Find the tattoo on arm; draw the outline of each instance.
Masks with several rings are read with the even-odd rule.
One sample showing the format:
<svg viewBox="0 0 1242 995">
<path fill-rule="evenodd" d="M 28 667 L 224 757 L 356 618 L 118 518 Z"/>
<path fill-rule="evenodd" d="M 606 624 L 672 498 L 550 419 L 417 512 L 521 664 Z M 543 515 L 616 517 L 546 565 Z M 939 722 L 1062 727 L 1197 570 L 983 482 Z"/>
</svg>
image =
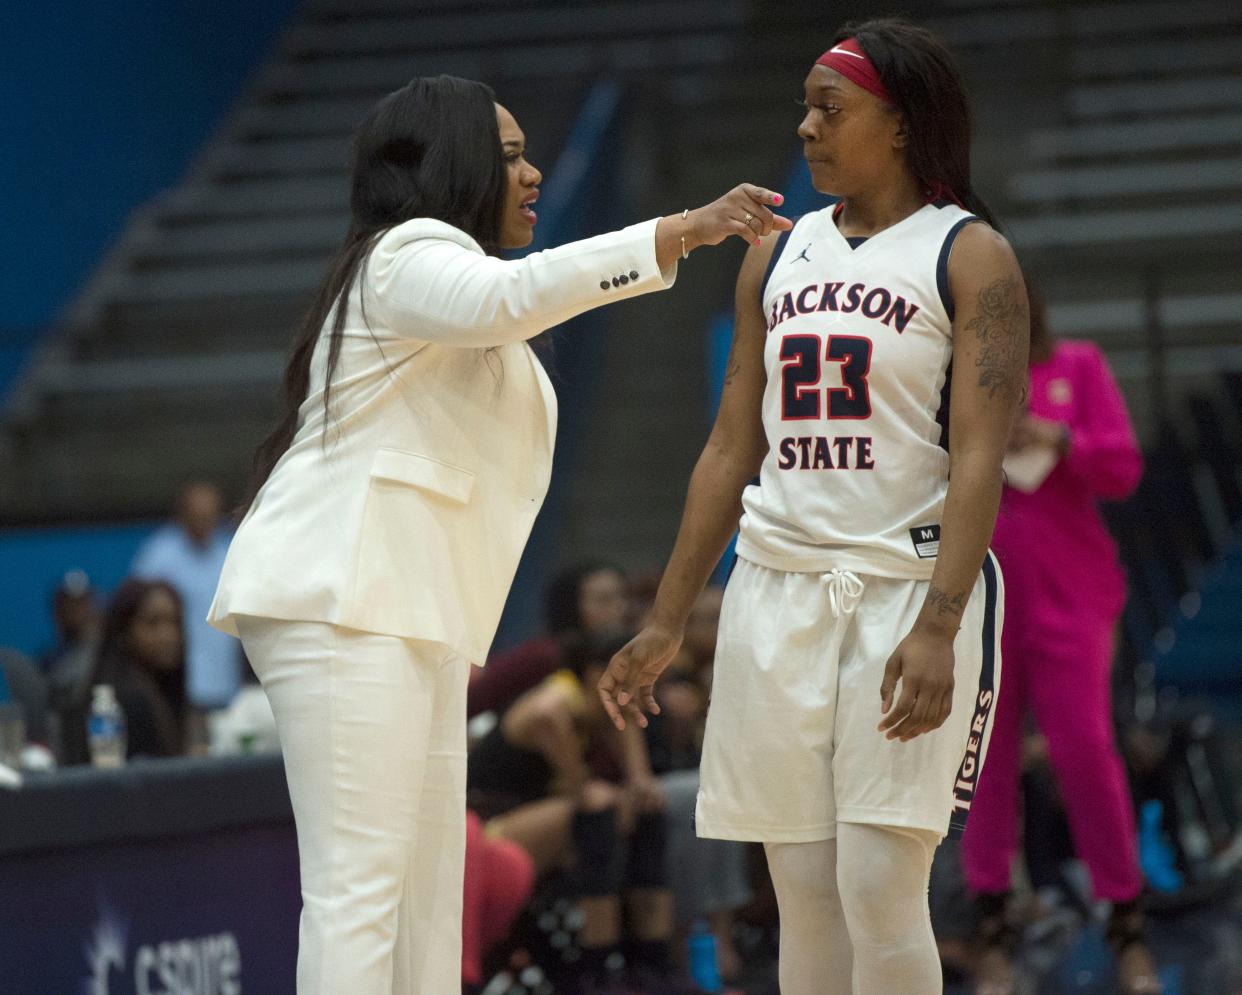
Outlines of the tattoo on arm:
<svg viewBox="0 0 1242 995">
<path fill-rule="evenodd" d="M 931 586 L 927 595 L 927 603 L 935 609 L 938 618 L 942 618 L 947 615 L 952 615 L 960 618 L 967 601 L 967 594 L 963 592 L 952 596 L 937 587 Z"/>
<path fill-rule="evenodd" d="M 725 386 L 729 386 L 740 371 L 741 367 L 741 363 L 738 354 L 738 348 L 736 335 L 730 347 L 729 355 L 727 361 L 727 368 L 723 383 Z"/>
<path fill-rule="evenodd" d="M 996 281 L 979 292 L 977 313 L 965 327 L 975 332 L 980 348 L 975 364 L 979 372 L 978 386 L 987 389 L 989 398 L 996 399 L 998 395 L 1007 400 L 1020 396 L 1026 382 L 1025 369 L 1026 329 L 1028 320 L 1026 296 L 1017 278 L 1009 277 Z"/>
</svg>

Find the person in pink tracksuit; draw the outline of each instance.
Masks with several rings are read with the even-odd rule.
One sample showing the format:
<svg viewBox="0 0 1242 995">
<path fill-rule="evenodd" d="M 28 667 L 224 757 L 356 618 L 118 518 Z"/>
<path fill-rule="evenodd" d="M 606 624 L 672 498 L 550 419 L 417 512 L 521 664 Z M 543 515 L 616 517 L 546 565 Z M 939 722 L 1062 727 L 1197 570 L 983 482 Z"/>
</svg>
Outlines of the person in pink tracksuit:
<svg viewBox="0 0 1242 995">
<path fill-rule="evenodd" d="M 1042 302 L 1032 293 L 1029 409 L 1014 429 L 1011 452 L 1039 446 L 1055 454 L 1056 464 L 1032 493 L 1006 486 L 992 544 L 1006 582 L 1006 616 L 1001 645 L 1005 669 L 988 757 L 963 838 L 962 859 L 968 884 L 979 897 L 984 954 L 979 968 L 979 992 L 1011 992 L 1013 932 L 1004 925 L 1004 908 L 1018 837 L 1020 754 L 1023 716 L 1028 706 L 1047 742 L 1050 760 L 1061 790 L 1076 851 L 1089 868 L 1096 897 L 1115 903 L 1108 934 L 1118 955 L 1122 992 L 1159 992 L 1137 900 L 1142 889 L 1132 802 L 1111 726 L 1110 677 L 1117 626 L 1126 598 L 1126 584 L 1115 546 L 1097 507 L 1098 500 L 1123 500 L 1135 490 L 1142 473 L 1142 459 L 1124 401 L 1100 349 L 1092 343 L 1053 340 L 1046 326 Z"/>
</svg>

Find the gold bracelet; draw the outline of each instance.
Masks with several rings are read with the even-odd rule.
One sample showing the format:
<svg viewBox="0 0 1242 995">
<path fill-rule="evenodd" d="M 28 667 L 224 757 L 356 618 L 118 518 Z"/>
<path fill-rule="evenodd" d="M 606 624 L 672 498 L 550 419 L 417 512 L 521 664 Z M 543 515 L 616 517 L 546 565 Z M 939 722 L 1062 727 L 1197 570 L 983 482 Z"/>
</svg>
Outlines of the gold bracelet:
<svg viewBox="0 0 1242 995">
<path fill-rule="evenodd" d="M 688 252 L 686 248 L 684 229 L 683 227 L 683 232 L 680 237 L 681 242 L 682 256 L 683 259 L 688 258 Z M 681 217 L 684 222 L 687 219 L 688 209 L 682 209 Z"/>
</svg>

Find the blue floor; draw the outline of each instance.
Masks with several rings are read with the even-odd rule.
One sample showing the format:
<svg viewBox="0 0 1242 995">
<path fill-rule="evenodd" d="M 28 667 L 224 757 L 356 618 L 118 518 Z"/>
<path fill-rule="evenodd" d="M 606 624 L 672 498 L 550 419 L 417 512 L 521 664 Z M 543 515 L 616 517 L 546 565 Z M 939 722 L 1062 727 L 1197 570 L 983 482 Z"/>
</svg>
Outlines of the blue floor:
<svg viewBox="0 0 1242 995">
<path fill-rule="evenodd" d="M 1222 898 L 1198 909 L 1150 916 L 1150 938 L 1167 995 L 1242 995 L 1242 884 L 1237 884 Z M 1114 995 L 1117 991 L 1112 959 L 1100 924 L 1083 925 L 1079 920 L 1025 943 L 1019 958 L 1020 981 L 1017 995 Z M 772 951 L 753 951 L 744 985 L 746 995 L 779 995 Z M 971 995 L 968 983 L 946 986 L 946 995 Z"/>
<path fill-rule="evenodd" d="M 1242 991 L 1242 905 L 1237 888 L 1232 896 L 1213 906 L 1171 915 L 1152 916 L 1150 922 L 1151 944 L 1167 995 L 1239 995 Z M 1045 995 L 1108 995 L 1117 991 L 1111 956 L 1100 925 L 1094 924 L 1077 930 L 1050 948 L 1024 951 L 1023 963 L 1030 991 Z"/>
</svg>

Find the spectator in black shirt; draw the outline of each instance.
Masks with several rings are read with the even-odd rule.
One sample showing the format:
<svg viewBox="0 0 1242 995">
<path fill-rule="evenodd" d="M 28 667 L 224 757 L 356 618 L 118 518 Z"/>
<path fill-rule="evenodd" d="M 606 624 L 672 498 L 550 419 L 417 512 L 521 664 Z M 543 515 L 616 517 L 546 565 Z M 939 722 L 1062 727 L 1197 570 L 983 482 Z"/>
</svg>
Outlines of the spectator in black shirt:
<svg viewBox="0 0 1242 995">
<path fill-rule="evenodd" d="M 130 579 L 122 583 L 114 595 L 105 620 L 102 639 L 89 685 L 111 684 L 128 723 L 127 757 L 149 756 L 160 757 L 183 755 L 186 751 L 187 729 L 187 702 L 185 688 L 185 644 L 181 597 L 167 582 Z M 85 735 L 86 715 L 90 696 L 76 716 L 66 717 L 64 734 L 69 763 L 89 760 Z"/>
</svg>

